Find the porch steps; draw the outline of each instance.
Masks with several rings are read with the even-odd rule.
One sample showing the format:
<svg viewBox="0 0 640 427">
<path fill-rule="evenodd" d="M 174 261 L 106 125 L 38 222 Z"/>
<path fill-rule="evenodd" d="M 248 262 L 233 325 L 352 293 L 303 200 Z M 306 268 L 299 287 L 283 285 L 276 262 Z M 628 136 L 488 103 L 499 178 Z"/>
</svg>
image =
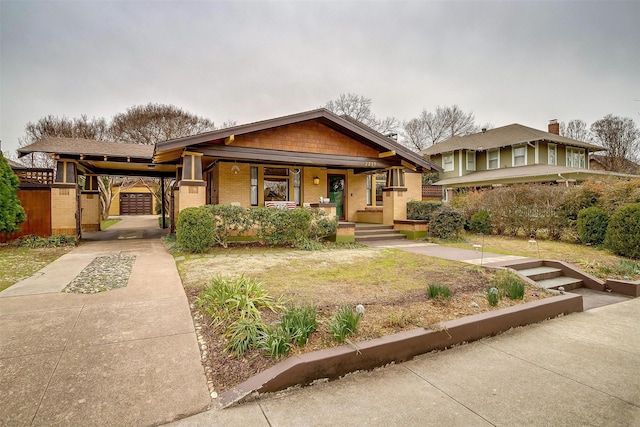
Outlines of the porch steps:
<svg viewBox="0 0 640 427">
<path fill-rule="evenodd" d="M 565 276 L 562 269 L 543 265 L 541 261 L 532 263 L 529 263 L 521 265 L 512 265 L 508 267 L 515 269 L 521 274 L 534 281 L 539 285 L 547 289 L 557 289 L 562 286 L 566 292 L 584 286 L 582 279 Z"/>
<path fill-rule="evenodd" d="M 393 226 L 382 225 L 378 224 L 356 224 L 355 231 L 355 241 L 359 243 L 364 243 L 372 241 L 387 240 L 397 240 L 406 239 L 407 236 L 395 230 Z"/>
</svg>

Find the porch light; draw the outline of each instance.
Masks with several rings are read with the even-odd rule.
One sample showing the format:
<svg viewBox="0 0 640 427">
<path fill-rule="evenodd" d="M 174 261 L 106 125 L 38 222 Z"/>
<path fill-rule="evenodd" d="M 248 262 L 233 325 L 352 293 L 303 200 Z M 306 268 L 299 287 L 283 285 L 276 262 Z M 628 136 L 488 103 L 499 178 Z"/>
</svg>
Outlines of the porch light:
<svg viewBox="0 0 640 427">
<path fill-rule="evenodd" d="M 313 179 L 313 184 L 315 185 L 319 185 L 320 183 L 320 178 L 317 176 L 316 175 Z"/>
</svg>

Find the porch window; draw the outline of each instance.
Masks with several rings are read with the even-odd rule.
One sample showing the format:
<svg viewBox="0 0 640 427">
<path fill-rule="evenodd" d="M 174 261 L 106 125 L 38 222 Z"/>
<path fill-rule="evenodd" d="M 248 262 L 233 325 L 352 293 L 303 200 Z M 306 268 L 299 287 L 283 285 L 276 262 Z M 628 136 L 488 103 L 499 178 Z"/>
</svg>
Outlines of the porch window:
<svg viewBox="0 0 640 427">
<path fill-rule="evenodd" d="M 520 146 L 516 146 L 512 147 L 513 152 L 512 150 L 513 155 L 512 162 L 513 166 L 522 166 L 526 165 L 527 161 L 527 152 L 526 145 L 522 145 Z"/>
<path fill-rule="evenodd" d="M 455 154 L 452 153 L 448 154 L 444 154 L 442 158 L 443 166 L 443 168 L 445 172 L 452 171 L 454 170 L 454 155 Z"/>
<path fill-rule="evenodd" d="M 557 165 L 557 148 L 556 144 L 549 144 L 548 147 L 548 164 L 551 165 Z"/>
<path fill-rule="evenodd" d="M 585 169 L 585 160 L 584 149 L 580 149 L 571 147 L 567 147 L 566 152 L 566 167 Z"/>
<path fill-rule="evenodd" d="M 470 150 L 466 152 L 466 169 L 469 171 L 475 171 L 476 169 L 476 155 L 475 151 Z"/>
<path fill-rule="evenodd" d="M 258 167 L 252 166 L 250 169 L 250 198 L 251 206 L 258 206 Z"/>
<path fill-rule="evenodd" d="M 487 154 L 487 169 L 497 169 L 500 167 L 499 156 L 499 149 L 495 149 L 493 150 L 489 150 Z"/>
<path fill-rule="evenodd" d="M 264 180 L 264 201 L 289 201 L 289 179 L 265 177 Z"/>
<path fill-rule="evenodd" d="M 376 206 L 382 206 L 383 204 L 383 190 L 386 186 L 386 172 L 382 172 L 384 173 L 379 173 L 375 174 L 376 184 L 375 190 L 376 200 Z"/>
<path fill-rule="evenodd" d="M 301 206 L 301 171 L 300 169 L 296 169 L 293 173 L 294 196 L 294 201 L 297 206 Z"/>
<path fill-rule="evenodd" d="M 367 207 L 372 205 L 372 186 L 373 176 L 371 175 L 367 175 L 366 178 L 366 203 Z"/>
</svg>

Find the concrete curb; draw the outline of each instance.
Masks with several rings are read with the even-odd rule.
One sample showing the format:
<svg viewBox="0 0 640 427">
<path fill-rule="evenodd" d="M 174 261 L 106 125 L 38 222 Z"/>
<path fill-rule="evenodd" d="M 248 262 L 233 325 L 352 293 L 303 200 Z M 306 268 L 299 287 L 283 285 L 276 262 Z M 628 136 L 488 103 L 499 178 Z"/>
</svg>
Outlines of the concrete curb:
<svg viewBox="0 0 640 427">
<path fill-rule="evenodd" d="M 582 296 L 569 293 L 541 300 L 441 323 L 439 331 L 421 328 L 394 334 L 352 345 L 345 345 L 292 357 L 253 377 L 223 394 L 219 400 L 223 408 L 240 402 L 253 393 L 263 393 L 279 391 L 295 385 L 305 385 L 319 379 L 336 379 L 348 373 L 361 370 L 369 370 L 392 363 L 404 362 L 418 355 L 491 336 L 518 326 L 523 326 L 570 313 L 583 311 Z"/>
</svg>

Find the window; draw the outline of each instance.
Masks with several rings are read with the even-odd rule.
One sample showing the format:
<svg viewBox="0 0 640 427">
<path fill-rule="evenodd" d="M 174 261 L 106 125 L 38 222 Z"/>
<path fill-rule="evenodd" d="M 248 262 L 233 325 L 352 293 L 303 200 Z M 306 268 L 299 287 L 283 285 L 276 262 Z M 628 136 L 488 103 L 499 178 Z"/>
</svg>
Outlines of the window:
<svg viewBox="0 0 640 427">
<path fill-rule="evenodd" d="M 566 166 L 573 168 L 580 168 L 585 169 L 585 162 L 584 149 L 580 149 L 571 147 L 567 147 L 566 152 Z"/>
<path fill-rule="evenodd" d="M 493 150 L 489 150 L 487 154 L 487 169 L 498 169 L 500 166 L 499 157 L 499 153 L 500 155 L 499 149 L 495 149 Z"/>
<path fill-rule="evenodd" d="M 514 166 L 522 166 L 526 165 L 527 161 L 527 149 L 525 144 L 521 146 L 516 146 L 512 147 L 512 155 L 513 153 L 512 164 Z"/>
<path fill-rule="evenodd" d="M 299 207 L 301 203 L 301 170 L 299 169 L 295 169 L 293 173 L 294 193 L 294 201 Z"/>
<path fill-rule="evenodd" d="M 384 173 L 378 173 L 375 175 L 376 185 L 375 189 L 376 199 L 376 206 L 382 206 L 383 204 L 383 190 L 386 186 L 386 176 L 387 176 L 386 172 L 382 172 Z"/>
<path fill-rule="evenodd" d="M 258 167 L 252 166 L 250 169 L 250 198 L 251 206 L 258 206 Z"/>
<path fill-rule="evenodd" d="M 476 155 L 475 151 L 467 151 L 466 154 L 466 169 L 469 171 L 475 171 L 476 169 Z"/>
<path fill-rule="evenodd" d="M 366 178 L 366 205 L 371 207 L 372 203 L 372 187 L 373 175 L 367 175 Z"/>
<path fill-rule="evenodd" d="M 556 144 L 549 144 L 548 147 L 548 164 L 551 165 L 557 165 L 557 148 Z"/>
<path fill-rule="evenodd" d="M 444 154 L 442 158 L 442 163 L 443 169 L 445 172 L 454 170 L 454 155 L 455 154 L 452 153 L 448 154 Z"/>
<path fill-rule="evenodd" d="M 264 177 L 264 201 L 289 201 L 289 178 L 278 178 Z"/>
</svg>

